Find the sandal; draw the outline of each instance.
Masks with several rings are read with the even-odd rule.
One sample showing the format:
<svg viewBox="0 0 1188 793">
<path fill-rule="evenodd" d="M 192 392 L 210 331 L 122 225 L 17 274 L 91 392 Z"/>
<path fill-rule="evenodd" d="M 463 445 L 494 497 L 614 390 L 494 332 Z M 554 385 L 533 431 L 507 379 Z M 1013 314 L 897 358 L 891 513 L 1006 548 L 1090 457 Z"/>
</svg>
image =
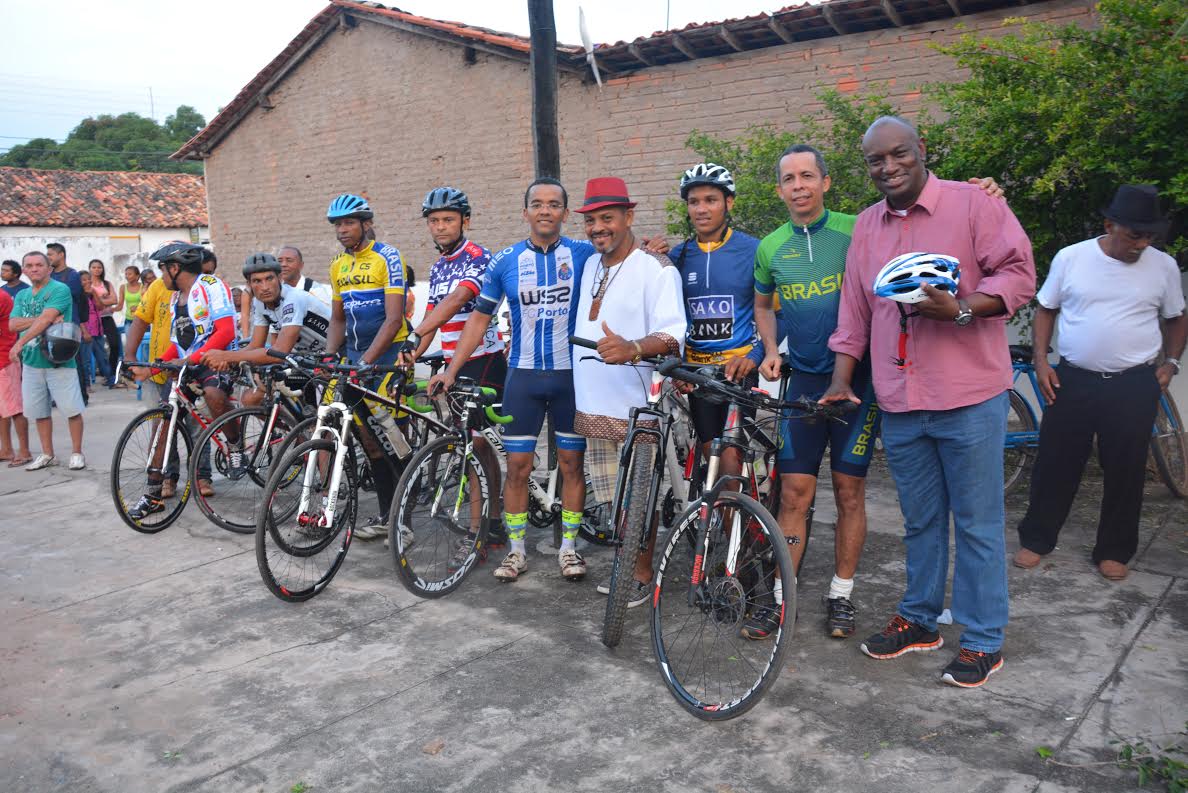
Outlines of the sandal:
<svg viewBox="0 0 1188 793">
<path fill-rule="evenodd" d="M 17 458 L 13 458 L 7 467 L 10 468 L 17 468 L 28 464 L 32 462 L 33 458 L 31 457 Z"/>
</svg>

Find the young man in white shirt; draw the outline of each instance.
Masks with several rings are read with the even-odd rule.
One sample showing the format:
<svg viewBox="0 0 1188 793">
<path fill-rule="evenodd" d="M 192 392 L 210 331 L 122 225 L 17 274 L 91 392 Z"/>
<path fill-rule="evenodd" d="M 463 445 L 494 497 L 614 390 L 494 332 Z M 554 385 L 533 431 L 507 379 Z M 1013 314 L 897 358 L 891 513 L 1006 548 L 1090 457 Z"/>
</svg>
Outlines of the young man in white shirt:
<svg viewBox="0 0 1188 793">
<path fill-rule="evenodd" d="M 1174 258 L 1149 246 L 1167 229 L 1167 221 L 1160 213 L 1156 188 L 1149 185 L 1122 185 L 1104 211 L 1106 235 L 1067 247 L 1056 253 L 1047 279 L 1037 295 L 1039 303 L 1033 325 L 1035 370 L 1047 407 L 1041 427 L 1039 451 L 1032 475 L 1029 510 L 1019 526 L 1021 547 L 1013 559 L 1017 567 L 1033 568 L 1056 547 L 1057 536 L 1068 515 L 1096 436 L 1104 478 L 1104 492 L 1092 561 L 1107 580 L 1123 580 L 1138 544 L 1138 531 L 1149 442 L 1160 393 L 1179 370 L 1188 330 L 1179 270 Z M 1049 365 L 1047 355 L 1054 327 L 1058 329 L 1056 347 L 1061 359 L 1056 369 Z"/>
<path fill-rule="evenodd" d="M 598 341 L 598 361 L 589 355 L 575 354 L 573 373 L 576 409 L 574 430 L 586 438 L 586 463 L 598 501 L 612 500 L 618 471 L 620 449 L 626 437 L 629 409 L 646 405 L 652 366 L 615 366 L 640 362 L 641 358 L 668 354 L 679 355 L 687 326 L 678 271 L 666 257 L 640 250 L 632 229 L 635 203 L 630 201 L 624 180 L 603 176 L 588 181 L 584 206 L 575 211 L 584 214 L 586 233 L 598 252 L 587 261 L 582 273 L 574 335 Z M 647 600 L 647 583 L 652 577 L 650 548 L 655 539 L 654 526 L 648 552 L 639 555 L 629 607 L 640 605 Z M 610 591 L 603 584 L 598 591 Z"/>
</svg>

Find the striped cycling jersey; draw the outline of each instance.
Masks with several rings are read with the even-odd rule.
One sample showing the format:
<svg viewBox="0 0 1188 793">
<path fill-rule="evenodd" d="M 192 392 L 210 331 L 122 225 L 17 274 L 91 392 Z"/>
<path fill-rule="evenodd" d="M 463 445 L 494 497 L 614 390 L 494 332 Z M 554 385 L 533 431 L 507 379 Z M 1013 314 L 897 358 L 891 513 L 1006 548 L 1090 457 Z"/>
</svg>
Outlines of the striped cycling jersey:
<svg viewBox="0 0 1188 793">
<path fill-rule="evenodd" d="M 171 306 L 173 318 L 171 341 L 176 345 L 180 357 L 186 357 L 200 349 L 214 332 L 216 321 L 225 318 L 233 318 L 235 314 L 234 303 L 230 289 L 223 281 L 214 275 L 204 274 L 198 276 L 183 301 L 180 291 L 173 291 Z"/>
<path fill-rule="evenodd" d="M 293 348 L 293 352 L 304 354 L 320 353 L 325 350 L 329 318 L 329 308 L 310 292 L 283 284 L 276 307 L 269 308 L 261 301 L 253 297 L 251 304 L 251 323 L 253 327 L 266 327 L 271 335 L 279 334 L 283 328 L 295 326 L 300 329 L 297 342 Z"/>
<path fill-rule="evenodd" d="M 341 303 L 346 319 L 346 342 L 349 348 L 361 354 L 368 350 L 386 319 L 385 296 L 389 294 L 405 294 L 404 266 L 399 251 L 386 243 L 371 241 L 361 250 L 356 252 L 344 251 L 331 262 L 330 271 L 333 300 Z M 403 321 L 392 341 L 400 341 L 408 335 L 407 323 Z"/>
<path fill-rule="evenodd" d="M 561 237 L 545 251 L 526 240 L 504 249 L 492 258 L 475 309 L 485 314 L 494 315 L 501 301 L 506 298 L 509 306 L 511 339 L 508 368 L 547 370 L 573 368 L 569 340 L 574 324 L 578 298 L 577 292 L 585 262 L 596 251 L 591 243 Z"/>
<path fill-rule="evenodd" d="M 754 274 L 755 289 L 762 294 L 777 294 L 779 301 L 779 339 L 787 338 L 789 360 L 794 369 L 802 372 L 822 374 L 833 372 L 835 355 L 828 347 L 829 338 L 837 326 L 845 263 L 856 217 L 826 210 L 820 218 L 805 226 L 793 225 L 790 220 L 760 242 L 756 256 Z"/>
<path fill-rule="evenodd" d="M 475 308 L 485 274 L 490 265 L 491 255 L 487 249 L 470 241 L 465 241 L 453 253 L 441 256 L 431 268 L 429 280 L 429 289 L 426 310 L 430 312 L 461 286 L 471 291 L 474 295 L 440 329 L 440 341 L 445 360 L 451 360 L 467 320 Z M 470 357 L 474 358 L 503 350 L 504 344 L 496 323 L 493 319 L 489 324 L 483 339 Z"/>
</svg>

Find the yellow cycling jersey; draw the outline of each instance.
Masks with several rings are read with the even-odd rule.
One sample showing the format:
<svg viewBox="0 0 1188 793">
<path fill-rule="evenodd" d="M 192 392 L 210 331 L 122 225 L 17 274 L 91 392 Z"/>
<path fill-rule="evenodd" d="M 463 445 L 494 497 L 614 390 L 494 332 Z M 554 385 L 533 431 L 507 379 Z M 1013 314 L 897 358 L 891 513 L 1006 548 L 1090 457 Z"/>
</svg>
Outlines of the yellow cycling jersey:
<svg viewBox="0 0 1188 793">
<path fill-rule="evenodd" d="M 334 301 L 340 302 L 346 317 L 346 342 L 351 349 L 361 354 L 368 349 L 386 318 L 385 294 L 405 294 L 405 279 L 404 266 L 398 249 L 385 243 L 372 241 L 359 252 L 342 252 L 330 265 L 330 274 Z M 408 335 L 408 326 L 405 320 L 392 341 L 402 341 Z"/>
</svg>

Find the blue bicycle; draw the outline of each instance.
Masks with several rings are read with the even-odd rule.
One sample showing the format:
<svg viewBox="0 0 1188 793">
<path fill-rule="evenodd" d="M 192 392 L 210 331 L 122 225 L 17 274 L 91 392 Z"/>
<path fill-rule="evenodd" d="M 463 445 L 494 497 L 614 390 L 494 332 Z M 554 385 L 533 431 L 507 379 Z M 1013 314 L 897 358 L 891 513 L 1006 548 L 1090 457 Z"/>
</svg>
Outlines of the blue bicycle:
<svg viewBox="0 0 1188 793">
<path fill-rule="evenodd" d="M 1032 346 L 1012 345 L 1010 349 L 1014 374 L 1013 388 L 1009 391 L 1009 408 L 1004 450 L 1004 492 L 1009 495 L 1023 481 L 1037 453 L 1039 442 L 1039 427 L 1046 404 L 1032 363 Z M 1188 444 L 1178 408 L 1172 396 L 1165 390 L 1161 395 L 1151 439 L 1151 462 L 1155 472 L 1176 497 L 1183 498 L 1188 497 Z M 1027 399 L 1019 389 L 1021 377 L 1030 383 L 1034 400 Z"/>
</svg>

